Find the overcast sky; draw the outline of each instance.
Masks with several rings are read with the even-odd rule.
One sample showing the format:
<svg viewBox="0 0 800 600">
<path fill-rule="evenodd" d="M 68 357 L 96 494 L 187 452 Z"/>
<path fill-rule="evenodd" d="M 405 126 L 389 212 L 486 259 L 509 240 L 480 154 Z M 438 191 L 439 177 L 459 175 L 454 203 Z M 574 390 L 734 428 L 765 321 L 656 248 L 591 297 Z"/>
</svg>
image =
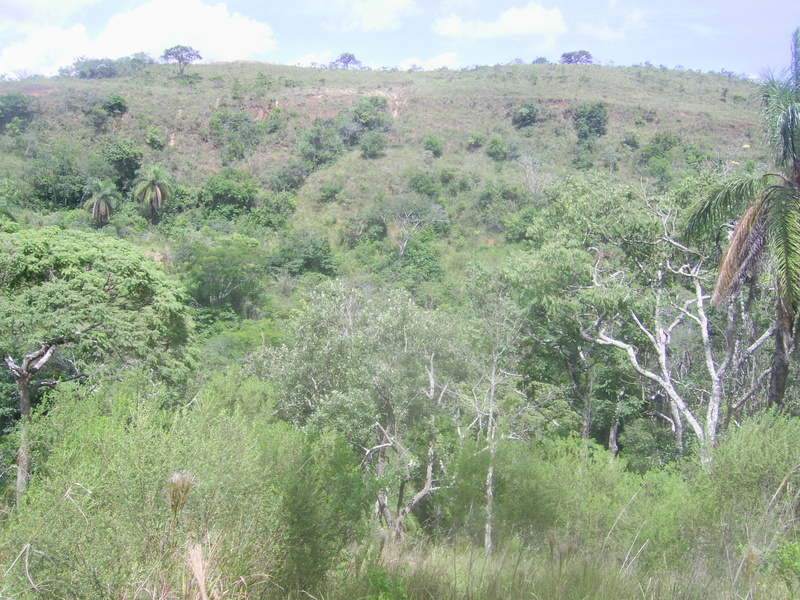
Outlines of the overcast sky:
<svg viewBox="0 0 800 600">
<path fill-rule="evenodd" d="M 556 62 L 565 51 L 586 50 L 601 64 L 632 65 L 649 61 L 652 65 L 718 71 L 723 69 L 750 76 L 783 69 L 789 64 L 791 34 L 800 23 L 800 0 L 647 0 L 251 0 L 0 0 L 0 73 L 13 77 L 28 74 L 52 75 L 79 57 L 116 58 L 143 51 L 156 58 L 167 48 L 179 44 L 191 46 L 207 61 L 254 60 L 293 65 L 327 64 L 344 52 L 353 53 L 365 66 L 409 68 L 412 64 L 427 68 L 504 64 L 519 58 L 528 63 L 541 56 Z"/>
</svg>

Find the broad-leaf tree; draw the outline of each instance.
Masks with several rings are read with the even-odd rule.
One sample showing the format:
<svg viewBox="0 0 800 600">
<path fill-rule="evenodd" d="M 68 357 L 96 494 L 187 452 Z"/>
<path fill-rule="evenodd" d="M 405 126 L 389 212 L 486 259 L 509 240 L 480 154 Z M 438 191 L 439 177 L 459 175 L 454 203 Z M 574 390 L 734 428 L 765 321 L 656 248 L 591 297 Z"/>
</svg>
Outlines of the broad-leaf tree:
<svg viewBox="0 0 800 600">
<path fill-rule="evenodd" d="M 198 60 L 202 60 L 202 57 L 199 52 L 189 46 L 181 45 L 177 45 L 165 50 L 161 57 L 165 61 L 177 61 L 179 66 L 179 76 L 183 77 L 185 68 L 187 65 Z"/>
<path fill-rule="evenodd" d="M 772 147 L 776 171 L 764 174 L 744 174 L 731 179 L 706 196 L 693 209 L 688 219 L 687 230 L 689 234 L 697 234 L 736 214 L 741 214 L 720 264 L 716 288 L 712 300 L 718 304 L 725 302 L 737 291 L 742 283 L 757 273 L 762 256 L 767 255 L 775 271 L 778 289 L 776 312 L 778 323 L 769 392 L 769 404 L 782 405 L 793 347 L 793 334 L 800 297 L 800 27 L 793 34 L 791 65 L 783 76 L 770 75 L 763 81 L 761 92 L 763 120 L 766 134 Z"/>
<path fill-rule="evenodd" d="M 446 430 L 452 430 L 447 391 L 463 372 L 462 355 L 453 350 L 459 334 L 457 325 L 442 314 L 420 308 L 407 293 L 400 291 L 369 291 L 336 285 L 318 291 L 309 297 L 307 310 L 294 321 L 285 346 L 276 350 L 264 348 L 248 357 L 248 370 L 271 379 L 279 391 L 277 415 L 309 430 L 335 429 L 343 433 L 351 443 L 363 452 L 362 465 L 372 474 L 376 493 L 376 516 L 386 528 L 387 535 L 398 538 L 404 534 L 408 517 L 426 499 L 442 488 L 448 475 L 443 467 L 446 456 Z"/>
<path fill-rule="evenodd" d="M 31 473 L 31 462 L 26 430 L 37 388 L 55 386 L 67 379 L 78 379 L 89 375 L 93 366 L 118 361 L 125 364 L 140 364 L 152 372 L 173 375 L 185 367 L 190 358 L 187 351 L 192 324 L 180 288 L 166 276 L 160 266 L 127 242 L 107 236 L 53 228 L 0 234 L 0 352 L 17 386 L 22 427 L 18 460 L 17 499 L 23 494 Z"/>
</svg>

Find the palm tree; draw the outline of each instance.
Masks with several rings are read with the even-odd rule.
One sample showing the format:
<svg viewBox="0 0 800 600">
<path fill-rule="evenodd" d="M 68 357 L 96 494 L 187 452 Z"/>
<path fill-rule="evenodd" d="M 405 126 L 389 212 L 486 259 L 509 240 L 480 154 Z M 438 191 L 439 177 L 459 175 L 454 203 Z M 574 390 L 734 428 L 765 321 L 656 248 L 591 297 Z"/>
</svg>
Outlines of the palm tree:
<svg viewBox="0 0 800 600">
<path fill-rule="evenodd" d="M 791 47 L 792 57 L 789 69 L 779 76 L 771 74 L 764 79 L 761 90 L 762 116 L 766 133 L 773 151 L 776 170 L 770 173 L 740 175 L 724 183 L 694 206 L 688 214 L 687 229 L 688 234 L 699 234 L 734 214 L 741 214 L 721 260 L 717 282 L 712 301 L 718 303 L 728 300 L 744 280 L 754 275 L 763 255 L 768 256 L 776 274 L 777 288 L 777 327 L 768 400 L 769 404 L 781 405 L 788 376 L 789 361 L 793 348 L 793 334 L 800 294 L 800 27 L 793 34 Z"/>
<path fill-rule="evenodd" d="M 153 214 L 162 208 L 164 203 L 174 190 L 174 186 L 171 176 L 163 166 L 159 164 L 153 164 L 141 169 L 135 182 L 132 193 L 134 198 L 149 208 Z"/>
<path fill-rule="evenodd" d="M 113 181 L 107 180 L 91 179 L 86 185 L 84 189 L 84 197 L 88 197 L 84 204 L 84 208 L 89 211 L 101 227 L 109 221 L 114 210 L 114 203 L 123 200 Z"/>
</svg>

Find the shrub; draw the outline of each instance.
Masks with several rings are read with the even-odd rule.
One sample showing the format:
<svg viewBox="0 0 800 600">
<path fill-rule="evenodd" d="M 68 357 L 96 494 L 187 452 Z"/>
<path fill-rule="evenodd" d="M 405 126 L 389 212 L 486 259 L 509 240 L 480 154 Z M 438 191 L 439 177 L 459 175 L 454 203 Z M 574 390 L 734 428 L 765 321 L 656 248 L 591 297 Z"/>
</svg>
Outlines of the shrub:
<svg viewBox="0 0 800 600">
<path fill-rule="evenodd" d="M 154 126 L 149 126 L 146 136 L 145 141 L 147 145 L 155 150 L 162 150 L 166 145 L 166 138 L 160 129 Z"/>
<path fill-rule="evenodd" d="M 472 151 L 477 150 L 483 146 L 485 142 L 485 137 L 482 133 L 474 132 L 468 136 L 467 143 L 467 150 Z"/>
<path fill-rule="evenodd" d="M 533 125 L 537 121 L 538 111 L 537 106 L 533 103 L 527 103 L 515 109 L 512 119 L 512 124 L 519 129 Z"/>
<path fill-rule="evenodd" d="M 102 108 L 111 116 L 119 116 L 125 114 L 128 110 L 128 101 L 121 95 L 117 93 L 111 93 L 102 104 Z"/>
<path fill-rule="evenodd" d="M 332 162 L 337 159 L 344 150 L 344 144 L 334 123 L 330 120 L 325 120 L 317 118 L 311 126 L 300 134 L 297 141 L 297 148 L 303 160 L 310 164 L 313 168 Z"/>
<path fill-rule="evenodd" d="M 584 103 L 579 105 L 573 109 L 572 113 L 579 142 L 586 142 L 606 134 L 608 121 L 608 114 L 604 102 L 596 103 Z"/>
<path fill-rule="evenodd" d="M 378 131 L 371 131 L 362 138 L 359 145 L 362 157 L 368 159 L 373 159 L 378 158 L 384 155 L 387 144 L 386 138 L 384 134 Z"/>
<path fill-rule="evenodd" d="M 424 149 L 432 154 L 435 158 L 441 157 L 443 153 L 444 145 L 442 141 L 434 136 L 430 136 L 424 143 Z"/>
<path fill-rule="evenodd" d="M 508 146 L 501 137 L 494 137 L 487 143 L 486 153 L 490 158 L 498 162 L 506 161 L 509 157 L 510 151 Z"/>
<path fill-rule="evenodd" d="M 210 208 L 219 208 L 223 206 L 228 206 L 239 210 L 248 209 L 255 204 L 258 193 L 258 184 L 247 171 L 239 170 L 228 167 L 222 170 L 207 181 L 201 192 L 201 197 L 204 204 Z"/>
<path fill-rule="evenodd" d="M 7 127 L 13 123 L 18 123 L 22 130 L 33 120 L 34 115 L 30 99 L 25 95 L 18 93 L 0 95 L 0 132 L 5 132 Z"/>
</svg>

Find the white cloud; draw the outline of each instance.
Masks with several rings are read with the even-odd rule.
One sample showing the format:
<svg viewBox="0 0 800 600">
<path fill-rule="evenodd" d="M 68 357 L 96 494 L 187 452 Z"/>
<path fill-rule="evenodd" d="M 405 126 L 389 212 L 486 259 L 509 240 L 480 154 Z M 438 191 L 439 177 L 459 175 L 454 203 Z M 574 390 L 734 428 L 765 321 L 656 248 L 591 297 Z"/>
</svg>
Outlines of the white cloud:
<svg viewBox="0 0 800 600">
<path fill-rule="evenodd" d="M 398 67 L 401 69 L 408 69 L 414 66 L 420 67 L 426 70 L 433 70 L 444 67 L 451 69 L 459 69 L 461 66 L 458 59 L 458 54 L 451 52 L 447 52 L 426 60 L 422 60 L 418 58 L 408 58 L 399 63 Z"/>
<path fill-rule="evenodd" d="M 603 22 L 596 24 L 583 24 L 580 28 L 581 32 L 592 36 L 606 42 L 625 40 L 629 32 L 640 29 L 646 28 L 647 24 L 641 11 L 637 11 L 627 16 L 621 26 L 614 28 Z"/>
<path fill-rule="evenodd" d="M 118 58 L 138 52 L 146 52 L 157 58 L 166 48 L 179 44 L 192 46 L 207 60 L 231 60 L 259 57 L 275 48 L 276 44 L 269 25 L 229 11 L 225 3 L 210 5 L 198 0 L 151 0 L 130 11 L 118 14 L 110 19 L 105 29 L 94 39 L 89 39 L 85 26 L 77 25 L 67 29 L 30 27 L 22 30 L 26 35 L 23 39 L 0 50 L 0 69 L 23 69 L 50 75 L 56 73 L 59 67 L 69 65 L 79 56 Z"/>
<path fill-rule="evenodd" d="M 24 41 L 10 45 L 0 51 L 0 72 L 18 71 L 32 73 L 42 72 L 47 75 L 53 75 L 57 73 L 58 67 L 72 63 L 76 57 L 86 53 L 89 47 L 88 35 L 84 26 L 76 25 L 67 29 L 52 27 L 37 28 L 26 32 Z"/>
<path fill-rule="evenodd" d="M 416 7 L 414 0 L 357 0 L 344 9 L 350 14 L 341 22 L 341 30 L 345 32 L 354 31 L 373 32 L 397 29 L 401 26 L 401 19 L 415 11 Z"/>
<path fill-rule="evenodd" d="M 513 7 L 501 13 L 495 21 L 483 21 L 477 20 L 467 21 L 456 15 L 452 15 L 444 19 L 437 20 L 432 29 L 440 35 L 448 37 L 455 37 L 479 39 L 491 39 L 517 35 L 541 35 L 552 36 L 566 32 L 562 13 L 559 8 L 549 10 L 531 1 L 527 6 L 520 8 Z"/>
</svg>

